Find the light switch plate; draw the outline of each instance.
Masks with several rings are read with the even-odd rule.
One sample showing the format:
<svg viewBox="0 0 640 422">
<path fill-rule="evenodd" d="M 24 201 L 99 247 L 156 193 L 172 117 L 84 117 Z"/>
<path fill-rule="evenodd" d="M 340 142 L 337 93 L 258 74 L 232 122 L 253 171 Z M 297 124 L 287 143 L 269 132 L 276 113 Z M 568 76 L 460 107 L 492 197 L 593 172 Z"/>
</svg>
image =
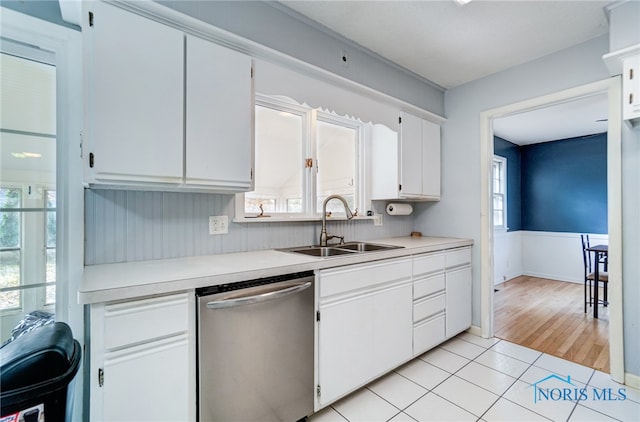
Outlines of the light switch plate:
<svg viewBox="0 0 640 422">
<path fill-rule="evenodd" d="M 209 235 L 224 234 L 228 234 L 228 216 L 209 216 Z"/>
<path fill-rule="evenodd" d="M 383 224 L 383 215 L 381 214 L 375 214 L 373 217 L 374 226 L 382 226 Z"/>
</svg>

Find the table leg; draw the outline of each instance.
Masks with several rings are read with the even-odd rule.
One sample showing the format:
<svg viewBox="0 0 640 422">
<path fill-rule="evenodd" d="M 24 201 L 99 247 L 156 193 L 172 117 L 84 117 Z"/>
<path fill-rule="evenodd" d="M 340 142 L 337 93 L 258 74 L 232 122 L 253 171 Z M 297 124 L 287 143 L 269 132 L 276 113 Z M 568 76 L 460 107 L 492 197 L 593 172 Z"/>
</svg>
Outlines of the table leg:
<svg viewBox="0 0 640 422">
<path fill-rule="evenodd" d="M 594 252 L 594 260 L 595 264 L 594 273 L 594 299 L 593 303 L 594 311 L 594 318 L 598 320 L 598 301 L 599 279 L 599 273 L 598 252 Z"/>
</svg>

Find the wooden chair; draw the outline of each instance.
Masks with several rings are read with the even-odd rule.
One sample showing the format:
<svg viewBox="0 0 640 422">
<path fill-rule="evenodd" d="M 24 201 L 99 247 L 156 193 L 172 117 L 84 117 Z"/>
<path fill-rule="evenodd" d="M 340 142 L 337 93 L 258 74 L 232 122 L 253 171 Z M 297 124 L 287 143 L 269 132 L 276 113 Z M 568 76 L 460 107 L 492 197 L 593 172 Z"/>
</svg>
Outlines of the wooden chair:
<svg viewBox="0 0 640 422">
<path fill-rule="evenodd" d="M 598 276 L 598 280 L 603 286 L 603 299 L 597 301 L 603 304 L 603 306 L 608 306 L 608 277 L 607 268 L 608 264 L 606 256 L 604 257 L 598 254 L 597 259 L 593 263 L 592 252 L 585 250 L 590 247 L 588 235 L 581 235 L 582 249 L 584 268 L 584 312 L 587 313 L 587 304 L 592 305 L 593 301 L 592 288 L 595 277 L 593 265 L 598 265 L 602 264 L 604 266 L 603 270 L 599 270 Z M 589 296 L 589 300 L 587 300 L 587 289 Z M 593 287 L 598 288 L 598 286 Z"/>
</svg>

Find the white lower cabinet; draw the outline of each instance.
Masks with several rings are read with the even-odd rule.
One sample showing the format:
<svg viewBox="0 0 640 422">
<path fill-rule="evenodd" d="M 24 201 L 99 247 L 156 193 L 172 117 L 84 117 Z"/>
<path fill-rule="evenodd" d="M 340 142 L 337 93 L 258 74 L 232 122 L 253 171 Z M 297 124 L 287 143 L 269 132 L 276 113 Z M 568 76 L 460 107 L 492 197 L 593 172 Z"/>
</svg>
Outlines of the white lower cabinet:
<svg viewBox="0 0 640 422">
<path fill-rule="evenodd" d="M 430 253 L 424 255 L 420 255 L 413 258 L 413 349 L 413 356 L 421 354 L 445 340 L 445 260 L 445 253 Z"/>
<path fill-rule="evenodd" d="M 195 391 L 194 328 L 195 303 L 192 295 L 181 294 L 117 303 L 90 305 L 90 420 L 95 421 L 162 421 L 195 420 Z"/>
<path fill-rule="evenodd" d="M 464 247 L 413 256 L 322 270 L 317 273 L 316 287 L 317 291 L 316 394 L 315 411 L 320 409 L 434 347 L 471 326 L 471 247 Z"/>
<path fill-rule="evenodd" d="M 446 337 L 450 338 L 467 329 L 471 326 L 472 318 L 472 298 L 471 300 L 472 290 L 471 248 L 466 247 L 456 249 L 449 251 L 445 254 L 446 314 Z"/>
<path fill-rule="evenodd" d="M 316 410 L 351 392 L 408 360 L 412 353 L 412 304 L 411 259 L 401 258 L 320 271 L 318 276 L 319 296 L 318 306 L 319 318 L 317 325 L 317 391 Z"/>
<path fill-rule="evenodd" d="M 467 329 L 471 326 L 471 279 L 472 275 L 471 270 L 471 266 L 446 272 L 446 337 L 449 338 Z"/>
<path fill-rule="evenodd" d="M 413 353 L 415 357 L 424 352 L 467 329 L 471 326 L 471 293 L 472 285 L 471 262 L 471 247 L 462 247 L 441 252 L 429 253 L 413 257 L 413 269 L 412 273 L 414 294 L 413 311 Z"/>
</svg>

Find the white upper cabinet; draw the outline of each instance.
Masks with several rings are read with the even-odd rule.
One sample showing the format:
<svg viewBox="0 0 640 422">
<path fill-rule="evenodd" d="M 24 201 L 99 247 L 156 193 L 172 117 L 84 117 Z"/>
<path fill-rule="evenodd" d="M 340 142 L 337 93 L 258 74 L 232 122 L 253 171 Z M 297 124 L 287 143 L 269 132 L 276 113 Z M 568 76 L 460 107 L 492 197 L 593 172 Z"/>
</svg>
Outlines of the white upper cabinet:
<svg viewBox="0 0 640 422">
<path fill-rule="evenodd" d="M 232 50 L 192 36 L 187 35 L 186 50 L 186 183 L 208 185 L 225 186 L 234 191 L 252 190 L 253 146 L 253 112 L 252 61 L 250 57 Z"/>
<path fill-rule="evenodd" d="M 426 120 L 422 120 L 422 164 L 421 168 L 422 182 L 422 194 L 428 198 L 436 200 L 440 199 L 441 191 L 441 138 L 440 125 L 431 122 Z"/>
<path fill-rule="evenodd" d="M 640 126 L 640 53 L 623 59 L 623 108 L 623 119 L 629 122 L 632 127 Z"/>
<path fill-rule="evenodd" d="M 86 2 L 83 28 L 85 63 L 85 132 L 83 136 L 83 154 L 85 161 L 85 181 L 92 186 L 107 185 L 111 187 L 164 190 L 196 189 L 217 192 L 237 192 L 252 189 L 253 155 L 253 104 L 252 59 L 248 56 L 205 40 L 188 35 L 173 27 L 102 2 Z"/>
<path fill-rule="evenodd" d="M 183 175 L 183 68 L 184 43 L 182 32 L 172 28 L 101 2 L 88 2 L 83 29 L 85 60 L 85 78 L 86 118 L 84 154 L 87 166 L 89 182 L 151 182 L 180 183 Z"/>
<path fill-rule="evenodd" d="M 399 134 L 383 126 L 375 125 L 372 131 L 372 200 L 391 200 L 395 199 L 412 200 L 440 200 L 440 129 L 439 125 L 404 112 L 399 119 Z"/>
<path fill-rule="evenodd" d="M 621 75 L 622 83 L 622 119 L 628 123 L 632 128 L 640 127 L 640 44 L 636 44 L 605 54 L 603 58 L 611 76 Z"/>
</svg>

